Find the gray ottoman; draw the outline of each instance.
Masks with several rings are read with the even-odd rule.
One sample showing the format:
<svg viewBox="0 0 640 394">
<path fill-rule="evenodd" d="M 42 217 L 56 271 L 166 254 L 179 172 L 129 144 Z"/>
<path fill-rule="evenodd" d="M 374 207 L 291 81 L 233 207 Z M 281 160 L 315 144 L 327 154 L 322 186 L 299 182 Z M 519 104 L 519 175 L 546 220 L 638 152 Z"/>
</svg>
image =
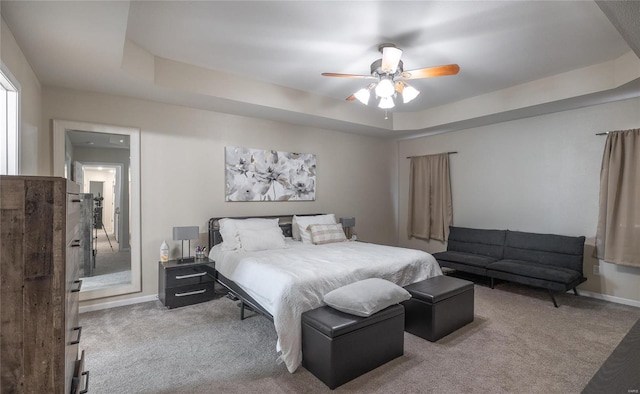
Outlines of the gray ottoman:
<svg viewBox="0 0 640 394">
<path fill-rule="evenodd" d="M 411 299 L 402 303 L 405 308 L 405 331 L 433 342 L 451 333 L 474 320 L 474 288 L 472 282 L 443 275 L 417 282 L 404 287 L 412 295 Z"/>
<path fill-rule="evenodd" d="M 341 312 L 328 306 L 321 307 L 302 314 L 302 346 L 303 358 L 302 365 L 330 388 L 333 389 L 402 355 L 404 350 L 404 308 L 400 305 L 393 305 L 368 317 L 361 317 Z"/>
</svg>

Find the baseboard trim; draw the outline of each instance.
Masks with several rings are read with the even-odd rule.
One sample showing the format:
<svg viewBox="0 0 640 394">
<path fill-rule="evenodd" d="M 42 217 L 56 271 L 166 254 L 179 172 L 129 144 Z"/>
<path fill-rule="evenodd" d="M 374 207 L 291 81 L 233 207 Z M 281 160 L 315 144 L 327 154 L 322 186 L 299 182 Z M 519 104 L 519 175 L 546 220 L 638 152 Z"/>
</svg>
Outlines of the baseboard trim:
<svg viewBox="0 0 640 394">
<path fill-rule="evenodd" d="M 99 310 L 112 308 L 122 306 L 152 301 L 159 299 L 157 294 L 152 294 L 154 295 L 150 295 L 132 298 L 128 298 L 123 300 L 113 301 L 95 304 L 84 306 L 79 306 L 79 313 L 81 313 Z"/>
<path fill-rule="evenodd" d="M 622 304 L 636 307 L 640 307 L 640 301 L 623 298 L 619 297 L 592 292 L 578 289 L 579 290 L 579 294 L 585 296 L 598 299 L 612 302 Z"/>
</svg>

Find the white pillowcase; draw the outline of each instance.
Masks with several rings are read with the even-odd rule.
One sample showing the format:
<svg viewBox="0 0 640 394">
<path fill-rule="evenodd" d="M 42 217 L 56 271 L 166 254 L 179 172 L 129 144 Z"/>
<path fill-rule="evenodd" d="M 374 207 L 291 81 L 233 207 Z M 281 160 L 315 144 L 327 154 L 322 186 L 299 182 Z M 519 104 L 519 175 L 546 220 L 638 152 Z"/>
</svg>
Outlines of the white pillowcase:
<svg viewBox="0 0 640 394">
<path fill-rule="evenodd" d="M 308 226 L 311 238 L 312 243 L 316 245 L 329 244 L 327 243 L 343 242 L 347 241 L 344 231 L 341 224 L 338 223 L 334 224 L 313 224 Z"/>
<path fill-rule="evenodd" d="M 246 251 L 255 251 L 277 249 L 281 249 L 286 248 L 285 238 L 280 227 L 276 228 L 272 228 L 256 230 L 254 229 L 238 229 L 238 232 L 242 249 Z"/>
<path fill-rule="evenodd" d="M 303 216 L 293 216 L 292 223 L 292 231 L 293 239 L 300 240 L 304 243 L 312 243 L 310 233 L 307 227 L 312 224 L 337 224 L 334 214 L 327 214 L 325 215 Z"/>
<path fill-rule="evenodd" d="M 254 230 L 260 230 L 264 229 L 275 228 L 281 231 L 278 219 L 255 218 L 243 219 L 235 219 L 225 218 L 218 221 L 219 226 L 219 230 L 223 240 L 222 246 L 222 250 L 234 250 L 242 247 L 238 232 L 239 229 Z"/>
<path fill-rule="evenodd" d="M 401 287 L 387 280 L 376 278 L 370 278 L 347 285 L 334 290 L 326 294 L 323 299 L 326 304 L 333 308 L 343 312 L 363 317 L 367 317 L 394 304 L 398 304 L 411 298 L 410 293 Z"/>
<path fill-rule="evenodd" d="M 240 247 L 240 242 L 237 236 L 237 232 L 234 221 L 233 219 L 224 218 L 224 219 L 218 219 L 219 231 L 223 241 L 221 245 L 221 250 L 232 250 L 236 249 Z"/>
</svg>

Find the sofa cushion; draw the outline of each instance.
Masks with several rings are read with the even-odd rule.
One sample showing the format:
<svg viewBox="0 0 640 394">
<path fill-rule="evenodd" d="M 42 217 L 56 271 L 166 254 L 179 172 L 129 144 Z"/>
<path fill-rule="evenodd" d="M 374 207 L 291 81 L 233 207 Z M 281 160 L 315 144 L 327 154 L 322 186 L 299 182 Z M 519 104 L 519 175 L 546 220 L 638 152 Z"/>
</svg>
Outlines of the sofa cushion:
<svg viewBox="0 0 640 394">
<path fill-rule="evenodd" d="M 506 233 L 506 230 L 496 230 L 476 229 L 451 226 L 447 244 L 447 250 L 461 252 L 492 257 L 496 259 L 503 259 L 503 251 Z"/>
<path fill-rule="evenodd" d="M 511 260 L 517 260 L 533 262 L 550 266 L 570 269 L 578 272 L 582 275 L 583 263 L 583 253 L 585 236 L 575 237 L 550 234 L 542 234 L 512 231 L 507 230 L 506 235 L 504 255 L 504 259 Z"/>
<path fill-rule="evenodd" d="M 443 252 L 433 253 L 434 258 L 439 261 L 449 261 L 473 266 L 485 268 L 489 264 L 498 260 L 492 257 L 462 252 L 452 251 L 447 251 Z"/>
<path fill-rule="evenodd" d="M 498 271 L 533 278 L 562 283 L 571 283 L 581 278 L 582 274 L 574 270 L 562 267 L 555 267 L 531 262 L 515 260 L 505 260 L 507 259 L 488 264 L 487 268 L 489 276 L 491 276 L 491 271 Z"/>
</svg>

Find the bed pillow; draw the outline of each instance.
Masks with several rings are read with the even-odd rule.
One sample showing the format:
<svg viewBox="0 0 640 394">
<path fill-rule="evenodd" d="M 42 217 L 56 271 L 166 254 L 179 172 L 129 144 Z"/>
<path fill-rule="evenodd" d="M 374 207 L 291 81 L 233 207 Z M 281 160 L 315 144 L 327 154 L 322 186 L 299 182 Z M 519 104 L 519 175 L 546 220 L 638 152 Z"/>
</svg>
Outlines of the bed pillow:
<svg viewBox="0 0 640 394">
<path fill-rule="evenodd" d="M 232 250 L 240 248 L 240 243 L 234 221 L 233 219 L 224 218 L 224 219 L 218 219 L 219 231 L 223 241 L 221 245 L 221 250 Z"/>
<path fill-rule="evenodd" d="M 285 239 L 280 227 L 276 228 L 270 228 L 257 230 L 251 229 L 238 229 L 239 236 L 242 250 L 247 251 L 256 251 L 278 249 L 282 249 L 286 247 Z"/>
<path fill-rule="evenodd" d="M 308 226 L 311 238 L 311 242 L 316 245 L 347 241 L 344 231 L 341 224 L 313 224 Z"/>
<path fill-rule="evenodd" d="M 327 214 L 325 215 L 303 216 L 294 216 L 292 222 L 292 231 L 293 239 L 300 240 L 304 243 L 311 243 L 311 238 L 310 234 L 308 230 L 308 226 L 312 224 L 336 224 L 335 214 Z"/>
<path fill-rule="evenodd" d="M 239 229 L 250 230 L 260 230 L 272 228 L 276 228 L 281 232 L 278 219 L 255 218 L 243 219 L 235 219 L 225 218 L 218 221 L 219 226 L 219 230 L 223 240 L 222 250 L 231 250 L 238 249 L 242 247 L 238 232 Z"/>
<path fill-rule="evenodd" d="M 333 308 L 343 312 L 363 317 L 367 317 L 394 304 L 398 304 L 411 298 L 410 293 L 401 287 L 387 280 L 376 278 L 370 278 L 347 285 L 334 290 L 326 294 L 323 299 L 326 304 Z"/>
</svg>

